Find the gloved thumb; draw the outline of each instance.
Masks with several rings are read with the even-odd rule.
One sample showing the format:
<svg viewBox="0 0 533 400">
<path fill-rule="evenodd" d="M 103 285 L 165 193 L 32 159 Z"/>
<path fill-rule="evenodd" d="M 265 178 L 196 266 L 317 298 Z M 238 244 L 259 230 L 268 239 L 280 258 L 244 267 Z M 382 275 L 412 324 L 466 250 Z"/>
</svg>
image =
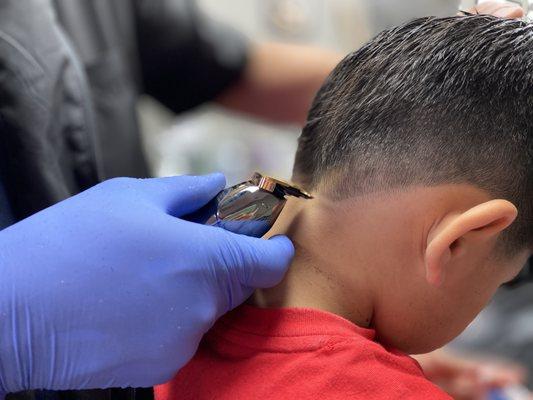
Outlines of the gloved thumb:
<svg viewBox="0 0 533 400">
<path fill-rule="evenodd" d="M 225 186 L 225 176 L 219 172 L 202 176 L 180 176 L 161 178 L 149 179 L 142 182 L 146 185 L 144 189 L 149 193 L 149 197 L 153 199 L 165 209 L 167 213 L 173 216 L 178 217 L 194 212 L 205 205 L 217 195 Z"/>
<path fill-rule="evenodd" d="M 274 286 L 280 282 L 285 274 L 290 263 L 294 255 L 294 247 L 291 241 L 285 236 L 274 236 L 268 240 L 260 239 L 239 235 L 234 235 L 238 237 L 233 243 L 233 248 L 229 250 L 233 253 L 232 261 L 236 265 L 230 266 L 236 269 L 236 272 L 242 285 L 254 288 L 265 288 Z"/>
</svg>

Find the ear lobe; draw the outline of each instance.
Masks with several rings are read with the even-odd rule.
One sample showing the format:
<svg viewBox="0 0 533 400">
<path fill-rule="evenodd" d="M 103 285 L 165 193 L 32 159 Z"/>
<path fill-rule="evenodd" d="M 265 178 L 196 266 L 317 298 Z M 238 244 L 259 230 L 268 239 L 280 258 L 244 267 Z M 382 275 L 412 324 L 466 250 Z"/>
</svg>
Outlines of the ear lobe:
<svg viewBox="0 0 533 400">
<path fill-rule="evenodd" d="M 425 259 L 426 279 L 431 285 L 440 286 L 444 280 L 446 271 L 451 261 L 465 253 L 470 248 L 494 238 L 509 226 L 516 218 L 518 212 L 515 206 L 508 201 L 499 199 L 488 201 L 471 208 L 463 213 L 450 215 L 443 219 L 428 235 L 428 240 L 425 252 Z"/>
</svg>

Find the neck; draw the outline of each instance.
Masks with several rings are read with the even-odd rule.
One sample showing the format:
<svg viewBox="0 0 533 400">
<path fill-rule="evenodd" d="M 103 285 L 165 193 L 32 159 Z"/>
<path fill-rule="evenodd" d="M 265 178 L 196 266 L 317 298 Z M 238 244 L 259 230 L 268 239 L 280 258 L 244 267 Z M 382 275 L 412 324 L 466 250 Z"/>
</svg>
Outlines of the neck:
<svg viewBox="0 0 533 400">
<path fill-rule="evenodd" d="M 342 222 L 344 217 L 339 214 L 337 207 L 330 202 L 319 198 L 308 201 L 304 200 L 290 199 L 268 236 L 283 234 L 291 238 L 296 248 L 295 257 L 283 281 L 274 288 L 257 290 L 251 302 L 261 307 L 310 307 L 334 313 L 343 317 L 362 327 L 370 327 L 373 314 L 373 298 L 370 280 L 368 276 L 372 260 L 366 251 L 358 252 L 351 248 L 347 252 L 345 239 L 357 246 L 359 235 L 351 229 L 348 237 L 343 237 L 343 228 L 350 225 Z M 358 260 L 353 259 L 355 253 Z M 364 246 L 365 239 L 360 246 Z"/>
</svg>

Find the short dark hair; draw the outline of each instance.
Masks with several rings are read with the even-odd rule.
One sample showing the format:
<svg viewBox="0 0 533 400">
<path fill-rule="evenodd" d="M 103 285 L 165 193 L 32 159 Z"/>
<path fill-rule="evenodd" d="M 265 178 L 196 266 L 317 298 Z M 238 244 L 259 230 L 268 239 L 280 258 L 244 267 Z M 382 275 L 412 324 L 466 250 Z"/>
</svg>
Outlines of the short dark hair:
<svg viewBox="0 0 533 400">
<path fill-rule="evenodd" d="M 383 32 L 361 48 L 345 57 L 327 79 L 318 93 L 310 110 L 307 123 L 300 137 L 295 162 L 293 179 L 307 190 L 323 189 L 335 199 L 414 185 L 434 185 L 446 183 L 468 183 L 483 189 L 492 195 L 513 201 L 519 209 L 519 216 L 507 235 L 515 247 L 531 243 L 533 228 L 533 25 L 519 20 L 505 20 L 489 16 L 470 15 L 460 17 L 438 18 L 432 17 L 422 18 Z"/>
</svg>

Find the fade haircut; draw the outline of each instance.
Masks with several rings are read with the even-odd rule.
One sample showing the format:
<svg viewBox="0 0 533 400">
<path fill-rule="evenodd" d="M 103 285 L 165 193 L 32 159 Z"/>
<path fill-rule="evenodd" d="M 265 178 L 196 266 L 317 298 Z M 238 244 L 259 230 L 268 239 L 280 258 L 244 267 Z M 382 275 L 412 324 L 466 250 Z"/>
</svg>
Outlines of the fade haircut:
<svg viewBox="0 0 533 400">
<path fill-rule="evenodd" d="M 469 15 L 461 17 L 437 18 L 422 18 L 383 32 L 360 49 L 347 56 L 333 71 L 317 94 L 300 138 L 295 161 L 293 180 L 308 190 L 322 190 L 334 199 L 338 199 L 413 186 L 428 186 L 449 183 L 468 183 L 485 190 L 495 197 L 509 199 L 519 208 L 519 216 L 505 237 L 514 248 L 532 243 L 533 163 L 533 25 L 522 21 L 499 19 L 491 16 Z"/>
</svg>

